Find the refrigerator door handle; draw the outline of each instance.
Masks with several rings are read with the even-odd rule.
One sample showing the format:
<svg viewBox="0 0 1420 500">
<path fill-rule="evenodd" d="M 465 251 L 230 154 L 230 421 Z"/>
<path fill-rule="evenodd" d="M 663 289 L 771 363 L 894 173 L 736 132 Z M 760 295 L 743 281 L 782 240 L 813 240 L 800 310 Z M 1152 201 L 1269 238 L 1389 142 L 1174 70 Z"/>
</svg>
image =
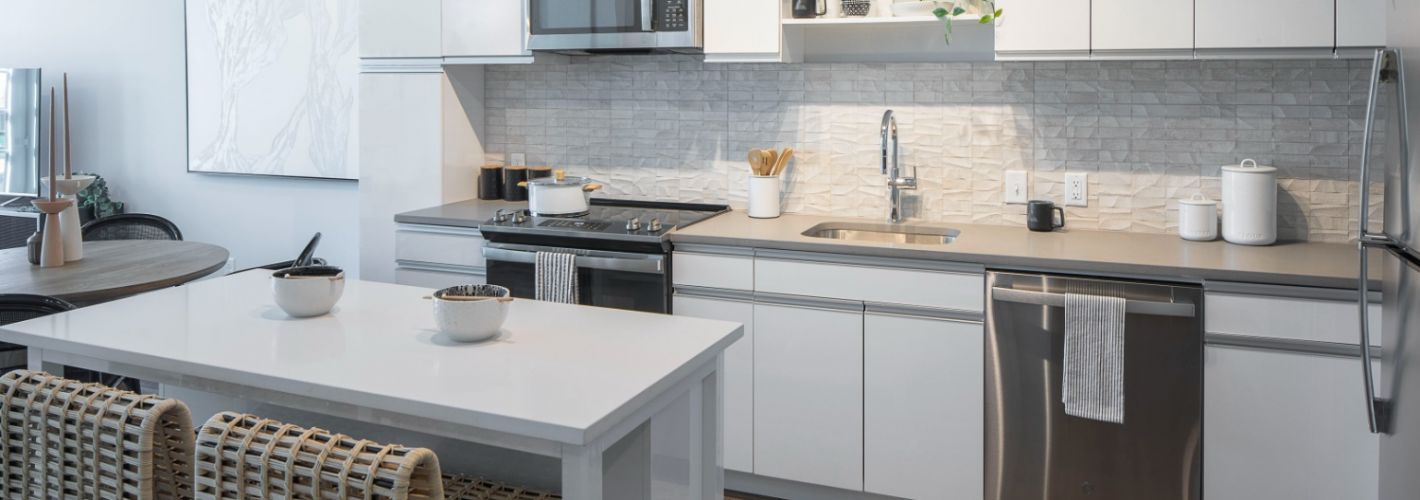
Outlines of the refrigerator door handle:
<svg viewBox="0 0 1420 500">
<path fill-rule="evenodd" d="M 1363 132 L 1360 184 L 1360 201 L 1358 255 L 1359 271 L 1357 296 L 1359 317 L 1362 372 L 1368 423 L 1370 432 L 1378 434 L 1386 431 L 1381 401 L 1376 398 L 1370 338 L 1368 293 L 1370 288 L 1369 263 L 1369 247 L 1386 247 L 1392 242 L 1384 233 L 1374 234 L 1369 233 L 1370 173 L 1371 152 L 1374 135 L 1374 128 L 1380 83 L 1387 75 L 1389 64 L 1399 64 L 1395 53 L 1386 49 L 1377 49 L 1374 55 Z M 1405 140 L 1402 136 L 1401 150 L 1406 150 Z M 1405 90 L 1401 85 L 1400 92 Z"/>
</svg>

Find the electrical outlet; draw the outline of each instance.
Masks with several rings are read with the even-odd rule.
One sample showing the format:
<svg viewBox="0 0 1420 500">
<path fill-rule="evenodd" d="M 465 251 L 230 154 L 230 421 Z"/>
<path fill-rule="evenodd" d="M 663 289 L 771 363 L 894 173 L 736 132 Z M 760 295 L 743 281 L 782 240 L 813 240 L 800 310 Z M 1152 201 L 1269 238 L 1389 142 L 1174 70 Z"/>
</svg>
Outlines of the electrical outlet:
<svg viewBox="0 0 1420 500">
<path fill-rule="evenodd" d="M 526 157 L 524 153 L 509 153 L 508 165 L 522 166 L 526 166 Z"/>
<path fill-rule="evenodd" d="M 1070 206 L 1088 206 L 1088 192 L 1087 173 L 1081 172 L 1075 173 L 1067 173 L 1065 177 L 1065 205 Z"/>
<path fill-rule="evenodd" d="M 1009 170 L 1005 172 L 1004 183 L 1004 201 L 1008 204 L 1023 204 L 1027 203 L 1029 197 L 1028 182 L 1028 175 L 1026 171 L 1022 170 Z"/>
</svg>

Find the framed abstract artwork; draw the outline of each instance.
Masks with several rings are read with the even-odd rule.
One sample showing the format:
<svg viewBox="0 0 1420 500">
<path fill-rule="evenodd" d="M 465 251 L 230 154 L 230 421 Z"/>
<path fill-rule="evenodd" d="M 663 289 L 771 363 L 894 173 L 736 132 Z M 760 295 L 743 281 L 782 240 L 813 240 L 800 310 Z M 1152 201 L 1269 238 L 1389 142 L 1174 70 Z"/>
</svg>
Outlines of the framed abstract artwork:
<svg viewBox="0 0 1420 500">
<path fill-rule="evenodd" d="M 186 0 L 186 41 L 188 120 L 188 172 L 340 179 L 357 179 L 357 83 L 359 63 L 357 48 L 358 2 L 343 0 Z"/>
</svg>

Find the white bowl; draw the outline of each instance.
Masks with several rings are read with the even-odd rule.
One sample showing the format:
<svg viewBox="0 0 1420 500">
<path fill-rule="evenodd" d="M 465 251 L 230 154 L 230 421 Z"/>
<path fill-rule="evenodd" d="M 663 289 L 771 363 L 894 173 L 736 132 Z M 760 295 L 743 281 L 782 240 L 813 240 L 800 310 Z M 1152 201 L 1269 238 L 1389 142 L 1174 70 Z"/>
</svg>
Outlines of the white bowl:
<svg viewBox="0 0 1420 500">
<path fill-rule="evenodd" d="M 506 319 L 511 302 L 510 291 L 504 287 L 493 285 L 461 285 L 440 290 L 432 296 L 434 313 L 437 328 L 454 340 L 460 342 L 476 342 L 488 339 L 497 335 Z"/>
<path fill-rule="evenodd" d="M 317 316 L 327 314 L 341 298 L 345 282 L 343 271 L 327 276 L 285 276 L 289 269 L 273 272 L 272 287 L 276 304 L 290 316 L 299 318 Z"/>
</svg>

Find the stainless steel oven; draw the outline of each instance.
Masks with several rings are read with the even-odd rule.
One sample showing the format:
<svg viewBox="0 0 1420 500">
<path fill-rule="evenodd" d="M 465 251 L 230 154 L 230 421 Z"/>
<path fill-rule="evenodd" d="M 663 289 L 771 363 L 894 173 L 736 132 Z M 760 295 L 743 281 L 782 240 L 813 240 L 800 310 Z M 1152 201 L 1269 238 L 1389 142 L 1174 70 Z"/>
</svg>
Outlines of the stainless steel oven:
<svg viewBox="0 0 1420 500">
<path fill-rule="evenodd" d="M 505 243 L 487 243 L 483 251 L 486 261 L 488 282 L 508 287 L 516 297 L 534 298 L 536 253 L 540 251 L 575 253 L 578 279 L 578 294 L 583 305 L 587 305 L 661 313 L 670 313 L 670 289 L 667 254 L 655 254 L 576 249 Z"/>
<path fill-rule="evenodd" d="M 643 52 L 699 52 L 703 47 L 702 0 L 528 0 L 529 48 L 535 50 L 581 53 L 638 51 Z"/>
</svg>

